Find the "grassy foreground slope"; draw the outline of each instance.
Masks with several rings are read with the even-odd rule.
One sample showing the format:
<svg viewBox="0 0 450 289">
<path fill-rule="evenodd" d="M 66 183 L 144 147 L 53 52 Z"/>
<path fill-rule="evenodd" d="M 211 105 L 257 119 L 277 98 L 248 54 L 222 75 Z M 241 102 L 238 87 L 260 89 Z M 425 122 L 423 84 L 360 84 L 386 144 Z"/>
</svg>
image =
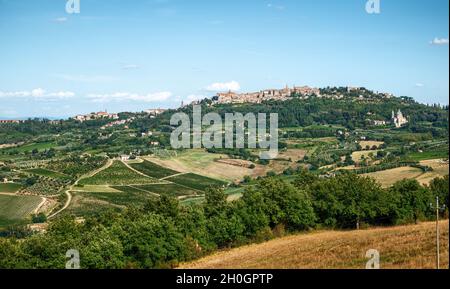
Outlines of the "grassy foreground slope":
<svg viewBox="0 0 450 289">
<path fill-rule="evenodd" d="M 387 269 L 435 269 L 435 254 L 436 250 L 435 225 L 434 221 L 415 225 L 344 232 L 332 231 L 326 231 L 296 235 L 274 240 L 261 244 L 247 246 L 218 253 L 191 263 L 183 264 L 181 268 L 200 269 L 312 269 L 326 268 L 341 269 L 345 268 L 364 269 L 368 260 L 365 256 L 366 250 L 375 249 L 380 252 L 380 267 Z M 442 221 L 440 226 L 441 234 L 441 268 L 449 268 L 449 225 L 448 221 Z"/>
</svg>

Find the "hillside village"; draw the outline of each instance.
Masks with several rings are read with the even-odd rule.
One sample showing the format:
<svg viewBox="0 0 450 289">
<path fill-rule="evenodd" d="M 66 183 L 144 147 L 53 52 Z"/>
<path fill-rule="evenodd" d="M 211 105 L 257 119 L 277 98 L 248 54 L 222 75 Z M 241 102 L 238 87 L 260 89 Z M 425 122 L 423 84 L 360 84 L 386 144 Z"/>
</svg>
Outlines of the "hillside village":
<svg viewBox="0 0 450 289">
<path fill-rule="evenodd" d="M 251 103 L 260 104 L 267 101 L 287 101 L 295 98 L 305 100 L 312 98 L 341 100 L 347 98 L 353 98 L 358 101 L 365 101 L 369 102 L 379 100 L 388 100 L 395 96 L 390 93 L 382 93 L 370 91 L 363 87 L 326 88 L 321 89 L 307 86 L 294 86 L 291 88 L 287 86 L 282 89 L 268 89 L 257 92 L 245 93 L 238 93 L 231 91 L 217 93 L 212 99 L 212 105 L 231 104 L 246 104 Z M 396 114 L 393 110 L 391 120 L 381 119 L 370 119 L 371 113 L 368 113 L 368 117 L 367 121 L 371 122 L 375 126 L 380 126 L 393 125 L 398 129 L 409 123 L 408 117 L 406 117 L 399 108 Z M 196 101 L 191 104 L 199 104 L 201 101 Z"/>
<path fill-rule="evenodd" d="M 294 86 L 291 88 L 286 85 L 286 87 L 282 89 L 268 89 L 257 92 L 245 93 L 238 93 L 231 91 L 218 93 L 213 98 L 213 102 L 216 104 L 232 104 L 255 103 L 260 103 L 271 100 L 278 101 L 286 101 L 293 98 L 298 98 L 304 100 L 306 100 L 312 97 L 332 99 L 343 99 L 347 95 L 361 100 L 376 99 L 388 99 L 394 97 L 394 95 L 389 93 L 383 93 L 373 92 L 363 87 L 328 88 L 321 89 L 307 86 Z"/>
</svg>

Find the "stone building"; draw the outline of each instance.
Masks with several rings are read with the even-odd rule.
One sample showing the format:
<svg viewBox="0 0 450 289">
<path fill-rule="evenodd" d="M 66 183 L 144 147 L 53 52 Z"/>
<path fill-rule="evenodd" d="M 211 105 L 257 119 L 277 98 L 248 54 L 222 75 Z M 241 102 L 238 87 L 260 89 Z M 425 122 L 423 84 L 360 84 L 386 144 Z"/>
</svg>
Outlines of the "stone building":
<svg viewBox="0 0 450 289">
<path fill-rule="evenodd" d="M 406 124 L 408 123 L 408 119 L 404 116 L 400 109 L 399 109 L 396 115 L 394 111 L 392 111 L 392 120 L 396 128 L 400 128 Z"/>
</svg>

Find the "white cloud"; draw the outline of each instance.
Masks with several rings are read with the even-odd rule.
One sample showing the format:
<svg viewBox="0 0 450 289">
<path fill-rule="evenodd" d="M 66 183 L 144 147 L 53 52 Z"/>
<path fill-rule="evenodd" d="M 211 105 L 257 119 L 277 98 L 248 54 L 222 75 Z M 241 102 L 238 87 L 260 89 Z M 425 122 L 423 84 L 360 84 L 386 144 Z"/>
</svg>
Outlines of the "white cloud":
<svg viewBox="0 0 450 289">
<path fill-rule="evenodd" d="M 74 95 L 76 94 L 70 91 L 48 92 L 45 90 L 41 88 L 37 88 L 30 91 L 12 91 L 6 92 L 0 91 L 0 98 L 30 98 L 36 100 L 48 101 L 52 101 L 66 99 L 76 96 Z"/>
<path fill-rule="evenodd" d="M 426 86 L 422 83 L 416 83 L 415 86 L 420 88 Z"/>
<path fill-rule="evenodd" d="M 201 100 L 206 99 L 204 98 L 208 98 L 208 96 L 203 95 L 199 95 L 191 94 L 184 98 L 185 101 L 190 102 Z"/>
<path fill-rule="evenodd" d="M 57 17 L 59 18 L 55 18 L 54 21 L 57 22 L 61 23 L 69 21 L 68 20 L 68 18 L 66 17 Z"/>
<path fill-rule="evenodd" d="M 46 96 L 60 99 L 70 98 L 76 95 L 75 94 L 75 93 L 67 91 L 61 91 L 59 92 L 51 93 Z"/>
<path fill-rule="evenodd" d="M 100 102 L 102 103 L 114 101 L 116 102 L 125 101 L 151 102 L 155 102 L 166 101 L 172 96 L 171 92 L 166 91 L 164 92 L 160 92 L 145 94 L 141 94 L 126 92 L 119 92 L 107 94 L 89 94 L 86 96 L 94 102 Z"/>
<path fill-rule="evenodd" d="M 216 91 L 214 92 L 223 91 L 230 91 L 228 90 L 235 91 L 239 91 L 241 87 L 240 88 L 240 84 L 236 81 L 229 81 L 231 82 L 219 83 L 214 83 L 206 87 L 206 90 L 211 91 Z"/>
<path fill-rule="evenodd" d="M 449 39 L 447 38 L 437 38 L 437 37 L 433 39 L 430 43 L 432 45 L 448 45 L 449 43 Z"/>
</svg>

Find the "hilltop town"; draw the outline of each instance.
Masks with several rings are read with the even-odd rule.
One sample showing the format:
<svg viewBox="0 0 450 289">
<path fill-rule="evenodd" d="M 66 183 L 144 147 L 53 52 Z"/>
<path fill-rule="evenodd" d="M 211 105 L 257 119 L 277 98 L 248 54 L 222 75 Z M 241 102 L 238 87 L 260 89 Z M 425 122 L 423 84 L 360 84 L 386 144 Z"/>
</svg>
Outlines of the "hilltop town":
<svg viewBox="0 0 450 289">
<path fill-rule="evenodd" d="M 257 92 L 245 93 L 237 93 L 232 91 L 224 92 L 220 92 L 212 98 L 215 104 L 231 104 L 254 103 L 261 103 L 265 101 L 275 100 L 276 101 L 286 101 L 293 98 L 298 98 L 304 100 L 306 100 L 312 97 L 334 99 L 342 99 L 346 96 L 354 97 L 361 100 L 368 99 L 388 99 L 393 97 L 393 94 L 387 93 L 381 93 L 370 91 L 363 87 L 322 88 L 322 89 L 306 86 L 294 86 L 291 88 L 286 85 L 286 87 L 282 89 L 268 89 Z"/>
</svg>

